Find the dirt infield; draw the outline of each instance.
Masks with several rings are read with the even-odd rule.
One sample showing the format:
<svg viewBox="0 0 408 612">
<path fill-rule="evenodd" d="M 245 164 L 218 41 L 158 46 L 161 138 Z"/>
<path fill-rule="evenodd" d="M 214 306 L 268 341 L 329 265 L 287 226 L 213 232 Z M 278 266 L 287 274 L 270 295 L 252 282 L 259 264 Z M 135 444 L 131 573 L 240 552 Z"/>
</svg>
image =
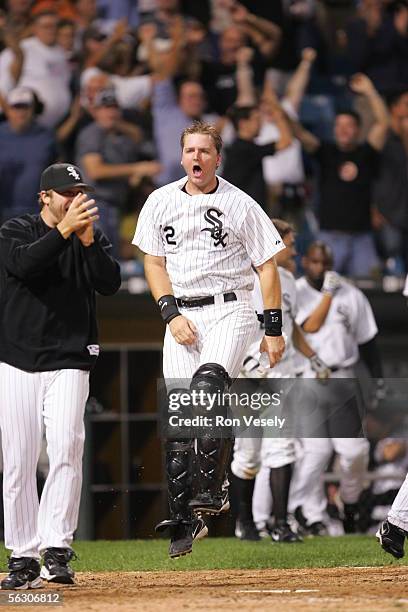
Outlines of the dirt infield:
<svg viewBox="0 0 408 612">
<path fill-rule="evenodd" d="M 378 568 L 351 568 L 284 570 L 238 570 L 167 572 L 77 573 L 77 585 L 70 587 L 48 585 L 40 592 L 62 590 L 64 595 L 64 605 L 58 609 L 65 611 L 120 611 L 125 612 L 134 611 L 163 612 L 173 610 L 238 612 L 237 610 L 276 610 L 313 612 L 346 610 L 362 612 L 408 610 L 408 567 L 392 565 Z M 20 611 L 31 611 L 37 607 L 17 606 Z"/>
</svg>

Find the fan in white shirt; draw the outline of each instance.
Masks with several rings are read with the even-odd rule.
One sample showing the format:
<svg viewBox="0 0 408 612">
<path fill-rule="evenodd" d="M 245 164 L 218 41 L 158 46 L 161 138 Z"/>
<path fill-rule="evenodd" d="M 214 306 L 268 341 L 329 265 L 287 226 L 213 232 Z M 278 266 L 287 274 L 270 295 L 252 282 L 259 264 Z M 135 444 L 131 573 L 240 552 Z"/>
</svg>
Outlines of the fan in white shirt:
<svg viewBox="0 0 408 612">
<path fill-rule="evenodd" d="M 33 25 L 34 36 L 21 41 L 20 46 L 23 53 L 22 64 L 16 68 L 16 60 L 14 52 L 8 47 L 0 55 L 0 91 L 5 94 L 18 85 L 33 89 L 44 104 L 44 110 L 38 120 L 44 126 L 53 127 L 64 117 L 70 107 L 71 97 L 69 85 L 71 73 L 63 48 L 56 44 L 58 18 L 54 12 L 42 12 L 36 16 Z"/>
</svg>

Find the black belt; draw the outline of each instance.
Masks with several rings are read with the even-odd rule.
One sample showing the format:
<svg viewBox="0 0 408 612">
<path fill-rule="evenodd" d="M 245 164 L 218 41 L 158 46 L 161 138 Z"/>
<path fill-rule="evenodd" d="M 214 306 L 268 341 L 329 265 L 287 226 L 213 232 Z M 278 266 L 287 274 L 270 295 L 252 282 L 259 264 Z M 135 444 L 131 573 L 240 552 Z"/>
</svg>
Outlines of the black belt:
<svg viewBox="0 0 408 612">
<path fill-rule="evenodd" d="M 178 307 L 185 308 L 192 308 L 205 306 L 214 304 L 215 300 L 213 296 L 203 298 L 187 300 L 176 298 L 176 302 Z M 236 301 L 237 299 L 235 292 L 231 292 L 223 294 L 224 303 L 229 302 Z"/>
</svg>

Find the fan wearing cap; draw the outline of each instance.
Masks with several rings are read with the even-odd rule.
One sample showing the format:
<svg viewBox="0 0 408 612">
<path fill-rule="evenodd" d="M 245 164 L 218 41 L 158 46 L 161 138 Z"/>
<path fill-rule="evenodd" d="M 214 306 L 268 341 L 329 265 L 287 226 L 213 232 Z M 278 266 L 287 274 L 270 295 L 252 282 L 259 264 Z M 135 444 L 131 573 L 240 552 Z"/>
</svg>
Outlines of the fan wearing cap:
<svg viewBox="0 0 408 612">
<path fill-rule="evenodd" d="M 35 212 L 37 208 L 37 192 L 42 169 L 54 161 L 57 155 L 55 138 L 51 130 L 37 124 L 37 116 L 41 111 L 41 104 L 32 90 L 25 87 L 19 87 L 10 91 L 6 99 L 5 109 L 7 120 L 0 124 L 0 172 L 1 180 L 0 201 L 0 223 L 8 218 L 22 214 Z"/>
<path fill-rule="evenodd" d="M 140 148 L 140 142 L 136 142 L 129 123 L 123 120 L 122 113 L 113 89 L 104 89 L 95 96 L 93 113 L 94 121 L 80 132 L 77 142 L 76 155 L 77 164 L 83 167 L 86 175 L 94 186 L 99 208 L 100 220 L 100 225 L 109 236 L 115 248 L 119 241 L 118 236 L 118 211 L 124 208 L 130 192 L 131 184 L 142 177 L 154 177 L 159 171 L 161 166 L 155 161 L 139 161 L 141 155 Z"/>
<path fill-rule="evenodd" d="M 3 490 L 5 521 L 5 545 L 12 552 L 9 561 L 9 575 L 1 581 L 1 589 L 21 589 L 41 587 L 41 578 L 51 582 L 74 583 L 74 573 L 69 564 L 74 555 L 71 545 L 77 524 L 82 477 L 82 458 L 85 433 L 83 419 L 89 388 L 89 372 L 96 362 L 99 351 L 95 306 L 95 292 L 110 296 L 117 291 L 121 282 L 119 265 L 112 256 L 110 242 L 96 225 L 98 209 L 85 192 L 90 189 L 77 165 L 66 164 L 52 164 L 42 172 L 39 195 L 41 208 L 39 214 L 28 214 L 8 220 L 0 229 L 0 281 L 2 297 L 0 304 L 0 422 L 4 463 Z M 40 501 L 36 489 L 36 469 L 41 446 L 43 428 L 45 428 L 50 469 Z"/>
</svg>

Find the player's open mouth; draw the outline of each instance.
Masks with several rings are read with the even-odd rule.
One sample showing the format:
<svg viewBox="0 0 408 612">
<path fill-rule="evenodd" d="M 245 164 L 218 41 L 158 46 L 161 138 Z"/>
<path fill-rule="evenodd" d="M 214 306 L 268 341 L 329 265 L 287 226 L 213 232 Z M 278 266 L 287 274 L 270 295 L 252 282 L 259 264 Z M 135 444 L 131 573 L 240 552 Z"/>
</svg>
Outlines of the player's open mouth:
<svg viewBox="0 0 408 612">
<path fill-rule="evenodd" d="M 194 177 L 199 178 L 201 177 L 203 173 L 202 169 L 198 164 L 194 164 L 193 167 L 193 173 Z"/>
</svg>

